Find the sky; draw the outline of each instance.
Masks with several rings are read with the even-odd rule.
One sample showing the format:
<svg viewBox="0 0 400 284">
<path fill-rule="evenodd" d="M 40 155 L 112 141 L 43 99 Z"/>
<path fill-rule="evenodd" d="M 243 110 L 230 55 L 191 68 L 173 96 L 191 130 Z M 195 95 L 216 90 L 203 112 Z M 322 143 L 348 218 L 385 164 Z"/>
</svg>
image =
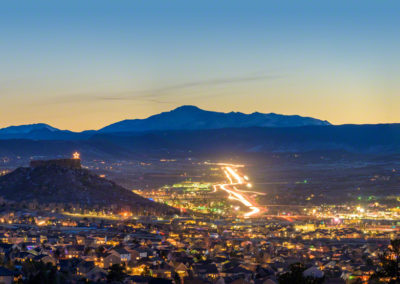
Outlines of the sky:
<svg viewBox="0 0 400 284">
<path fill-rule="evenodd" d="M 77 131 L 99 128 L 123 119 L 142 118 L 183 105 L 195 105 L 203 109 L 227 112 L 233 111 L 295 114 L 327 120 L 334 124 L 391 123 L 400 122 L 400 2 L 380 0 L 289 1 L 285 0 L 267 1 L 206 0 L 180 1 L 156 0 L 136 1 L 102 0 L 34 1 L 0 1 L 0 127 L 44 122 L 58 128 Z"/>
</svg>

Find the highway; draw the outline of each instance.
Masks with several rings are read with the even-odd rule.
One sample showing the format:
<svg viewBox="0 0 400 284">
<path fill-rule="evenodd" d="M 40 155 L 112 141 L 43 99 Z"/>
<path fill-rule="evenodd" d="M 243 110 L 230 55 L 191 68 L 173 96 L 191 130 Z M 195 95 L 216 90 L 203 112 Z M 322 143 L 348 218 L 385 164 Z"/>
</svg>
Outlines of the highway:
<svg viewBox="0 0 400 284">
<path fill-rule="evenodd" d="M 248 212 L 244 213 L 243 217 L 248 218 L 257 216 L 262 213 L 265 209 L 261 207 L 252 199 L 250 195 L 263 195 L 263 193 L 247 190 L 237 189 L 243 187 L 251 188 L 251 183 L 248 182 L 248 178 L 245 176 L 241 176 L 236 170 L 235 165 L 230 165 L 224 164 L 221 168 L 224 173 L 225 173 L 228 183 L 215 185 L 214 188 L 215 190 L 220 189 L 228 193 L 229 195 L 229 199 L 238 201 L 250 210 Z"/>
</svg>

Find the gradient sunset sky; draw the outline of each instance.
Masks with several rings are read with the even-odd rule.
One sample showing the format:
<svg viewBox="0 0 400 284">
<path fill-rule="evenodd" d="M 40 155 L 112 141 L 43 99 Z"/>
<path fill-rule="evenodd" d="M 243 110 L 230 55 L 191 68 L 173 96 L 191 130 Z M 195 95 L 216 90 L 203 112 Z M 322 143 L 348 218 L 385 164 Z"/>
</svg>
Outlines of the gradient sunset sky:
<svg viewBox="0 0 400 284">
<path fill-rule="evenodd" d="M 335 124 L 400 122 L 400 2 L 379 0 L 346 1 L 287 1 L 283 0 L 267 1 L 202 0 L 198 1 L 102 1 L 26 1 L 2 1 L 0 8 L 0 126 L 45 122 L 58 128 L 75 130 L 96 129 L 120 120 L 130 118 L 142 118 L 186 104 L 196 105 L 207 110 L 297 114 L 327 120 Z"/>
</svg>

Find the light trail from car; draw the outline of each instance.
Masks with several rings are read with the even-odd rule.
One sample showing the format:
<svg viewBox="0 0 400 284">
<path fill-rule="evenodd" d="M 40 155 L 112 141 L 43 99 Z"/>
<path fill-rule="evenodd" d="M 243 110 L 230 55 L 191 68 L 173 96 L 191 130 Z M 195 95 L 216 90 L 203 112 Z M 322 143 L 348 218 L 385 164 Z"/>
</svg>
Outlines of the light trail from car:
<svg viewBox="0 0 400 284">
<path fill-rule="evenodd" d="M 259 214 L 265 210 L 256 203 L 251 198 L 248 194 L 264 195 L 264 193 L 253 191 L 238 190 L 237 186 L 247 186 L 249 180 L 247 176 L 242 176 L 235 170 L 236 166 L 229 164 L 224 164 L 220 163 L 219 165 L 222 165 L 222 171 L 224 172 L 229 183 L 223 184 L 217 184 L 213 189 L 218 188 L 228 193 L 229 195 L 228 197 L 229 199 L 238 201 L 251 210 L 243 214 L 245 218 L 253 217 Z M 238 167 L 243 167 L 242 165 L 238 165 Z"/>
</svg>

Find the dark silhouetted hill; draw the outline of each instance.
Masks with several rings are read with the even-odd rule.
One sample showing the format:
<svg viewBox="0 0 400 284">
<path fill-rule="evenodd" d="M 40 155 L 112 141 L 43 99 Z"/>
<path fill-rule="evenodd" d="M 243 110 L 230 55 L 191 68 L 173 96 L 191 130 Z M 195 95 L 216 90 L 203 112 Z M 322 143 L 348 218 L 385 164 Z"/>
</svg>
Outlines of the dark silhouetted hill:
<svg viewBox="0 0 400 284">
<path fill-rule="evenodd" d="M 143 133 L 98 134 L 88 139 L 93 143 L 113 143 L 116 147 L 139 151 L 153 150 L 164 151 L 184 151 L 192 153 L 205 153 L 210 152 L 217 153 L 270 152 L 297 152 L 337 150 L 359 153 L 387 153 L 400 152 L 400 124 L 383 124 L 381 125 L 352 125 L 328 126 L 280 127 L 281 128 L 271 127 L 267 128 L 261 127 L 202 130 L 158 131 Z"/>
<path fill-rule="evenodd" d="M 16 139 L 12 140 L 0 140 L 0 157 L 21 157 L 25 159 L 32 157 L 60 158 L 71 154 L 75 151 L 80 151 L 83 158 L 98 159 L 138 159 L 150 155 L 178 154 L 185 155 L 200 155 L 210 153 L 228 154 L 232 153 L 295 152 L 320 151 L 344 151 L 356 153 L 386 154 L 395 153 L 400 153 L 400 124 L 382 124 L 380 125 L 351 125 L 329 126 L 278 127 L 259 127 L 197 130 L 180 130 L 112 133 L 100 133 L 83 140 L 45 140 L 41 141 Z"/>
<path fill-rule="evenodd" d="M 45 165 L 47 166 L 29 167 L 22 167 L 4 176 L 0 177 L 0 194 L 4 199 L 18 202 L 35 200 L 39 203 L 47 204 L 50 203 L 69 203 L 87 205 L 98 205 L 108 207 L 112 204 L 123 206 L 127 206 L 138 209 L 142 208 L 152 212 L 158 212 L 162 213 L 171 212 L 177 212 L 174 208 L 148 200 L 118 185 L 113 182 L 98 176 L 85 169 L 76 169 L 64 167 L 56 165 Z"/>
</svg>

